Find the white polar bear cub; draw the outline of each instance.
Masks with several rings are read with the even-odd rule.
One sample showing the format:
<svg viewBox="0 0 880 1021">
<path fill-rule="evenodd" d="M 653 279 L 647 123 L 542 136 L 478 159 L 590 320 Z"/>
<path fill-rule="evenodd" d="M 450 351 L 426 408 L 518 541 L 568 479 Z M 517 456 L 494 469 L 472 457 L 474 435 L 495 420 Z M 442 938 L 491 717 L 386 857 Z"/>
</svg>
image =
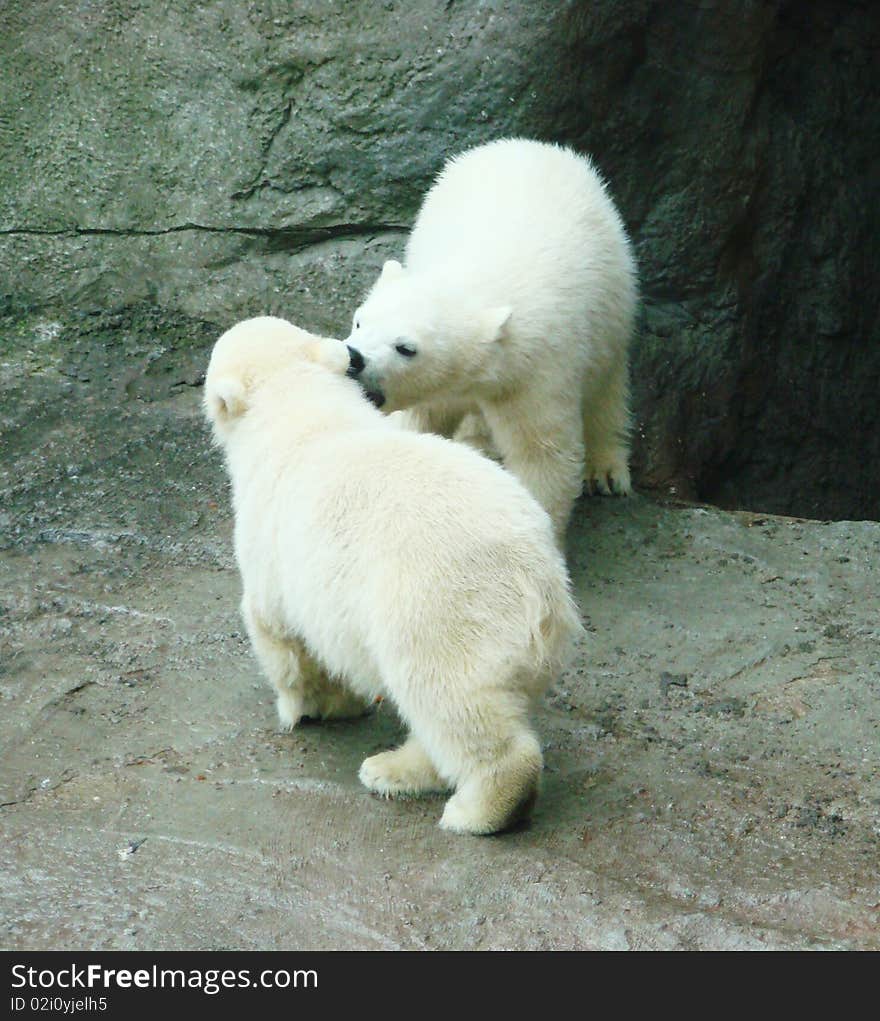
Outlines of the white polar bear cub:
<svg viewBox="0 0 880 1021">
<path fill-rule="evenodd" d="M 448 162 L 424 200 L 406 247 L 405 266 L 390 260 L 354 317 L 350 338 L 351 371 L 374 400 L 387 411 L 409 408 L 408 427 L 453 435 L 467 415 L 462 432 L 490 434 L 485 438 L 549 513 L 561 542 L 573 504 L 586 480 L 591 492 L 629 493 L 628 346 L 634 323 L 637 290 L 635 265 L 623 223 L 591 161 L 567 149 L 530 140 L 508 138 L 475 148 Z M 479 413 L 478 429 L 470 412 Z"/>
<path fill-rule="evenodd" d="M 440 825 L 457 832 L 490 833 L 506 827 L 529 811 L 537 791 L 542 758 L 528 711 L 561 665 L 581 626 L 548 516 L 513 476 L 464 445 L 401 429 L 371 406 L 358 385 L 346 376 L 350 356 L 341 341 L 315 337 L 278 318 L 258 318 L 238 324 L 220 338 L 212 354 L 205 384 L 205 409 L 229 467 L 235 514 L 235 551 L 243 581 L 242 613 L 258 659 L 276 689 L 280 721 L 289 729 L 305 715 L 342 715 L 360 711 L 379 694 L 387 696 L 410 729 L 403 746 L 365 759 L 359 777 L 370 790 L 389 797 L 453 788 Z"/>
</svg>

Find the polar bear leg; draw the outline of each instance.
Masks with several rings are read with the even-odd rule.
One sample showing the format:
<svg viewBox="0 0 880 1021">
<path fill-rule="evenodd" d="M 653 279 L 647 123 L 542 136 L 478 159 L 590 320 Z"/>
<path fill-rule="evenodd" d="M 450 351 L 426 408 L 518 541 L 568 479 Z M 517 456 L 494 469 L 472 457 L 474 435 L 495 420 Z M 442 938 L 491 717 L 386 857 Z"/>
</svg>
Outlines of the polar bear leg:
<svg viewBox="0 0 880 1021">
<path fill-rule="evenodd" d="M 452 438 L 457 442 L 464 443 L 490 459 L 500 461 L 501 457 L 493 441 L 491 432 L 482 413 L 478 410 L 464 415 Z"/>
<path fill-rule="evenodd" d="M 629 435 L 630 427 L 628 370 L 625 362 L 621 362 L 601 381 L 601 385 L 593 385 L 585 395 L 583 422 L 585 454 L 584 482 L 589 493 L 605 495 L 628 495 L 631 490 L 629 463 Z"/>
<path fill-rule="evenodd" d="M 254 651 L 263 670 L 276 690 L 279 721 L 283 730 L 291 731 L 303 717 L 317 719 L 348 718 L 363 715 L 369 708 L 369 703 L 329 678 L 320 665 L 313 660 L 301 642 L 295 639 L 279 638 L 272 634 L 244 600 L 242 604 L 243 616 Z"/>
<path fill-rule="evenodd" d="M 494 444 L 491 432 L 480 409 L 462 402 L 454 401 L 421 404 L 405 410 L 393 412 L 388 416 L 398 427 L 410 431 L 429 433 L 443 436 L 470 446 L 491 459 L 500 460 L 500 456 Z"/>
<path fill-rule="evenodd" d="M 356 718 L 369 712 L 373 703 L 357 694 L 328 676 L 311 658 L 307 656 L 310 667 L 310 672 L 313 682 L 306 686 L 305 716 L 312 719 L 331 720 Z"/>
<path fill-rule="evenodd" d="M 360 781 L 369 789 L 387 798 L 399 796 L 415 795 L 445 790 L 449 787 L 438 774 L 424 749 L 418 740 L 411 735 L 401 747 L 369 757 L 363 762 L 359 772 Z"/>
<path fill-rule="evenodd" d="M 459 400 L 445 400 L 418 404 L 404 410 L 391 413 L 388 417 L 400 427 L 410 431 L 436 434 L 449 438 L 453 437 L 466 415 L 473 410 L 473 405 Z"/>
<path fill-rule="evenodd" d="M 509 402 L 485 407 L 484 413 L 506 468 L 520 480 L 551 517 L 558 546 L 564 547 L 566 528 L 575 502 L 583 489 L 584 459 L 582 417 L 579 405 L 560 406 L 560 402 L 552 401 Z M 547 408 L 549 413 L 539 414 L 542 407 Z"/>
</svg>

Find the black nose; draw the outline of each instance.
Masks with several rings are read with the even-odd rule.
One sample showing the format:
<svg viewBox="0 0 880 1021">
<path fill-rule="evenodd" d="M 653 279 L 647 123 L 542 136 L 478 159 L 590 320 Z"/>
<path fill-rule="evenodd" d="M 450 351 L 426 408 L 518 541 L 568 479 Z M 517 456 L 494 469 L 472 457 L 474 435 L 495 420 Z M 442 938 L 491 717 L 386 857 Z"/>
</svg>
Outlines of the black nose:
<svg viewBox="0 0 880 1021">
<path fill-rule="evenodd" d="M 350 364 L 346 374 L 350 377 L 355 378 L 364 370 L 365 362 L 363 357 L 360 352 L 348 345 L 350 360 Z"/>
</svg>

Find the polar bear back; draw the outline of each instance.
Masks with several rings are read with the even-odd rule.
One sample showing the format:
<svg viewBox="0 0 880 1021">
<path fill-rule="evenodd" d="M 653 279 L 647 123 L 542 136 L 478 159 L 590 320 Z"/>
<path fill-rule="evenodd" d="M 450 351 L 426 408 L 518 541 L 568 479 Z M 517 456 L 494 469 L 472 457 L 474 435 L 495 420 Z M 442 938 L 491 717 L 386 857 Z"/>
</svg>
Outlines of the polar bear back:
<svg viewBox="0 0 880 1021">
<path fill-rule="evenodd" d="M 355 690 L 375 691 L 375 679 L 410 662 L 441 671 L 447 655 L 455 660 L 467 646 L 476 671 L 482 651 L 494 659 L 531 645 L 536 672 L 561 655 L 563 646 L 579 626 L 562 557 L 555 547 L 551 524 L 545 512 L 509 473 L 463 446 L 432 436 L 399 431 L 391 426 L 370 431 L 328 433 L 291 458 L 282 450 L 262 448 L 248 486 L 236 497 L 236 552 L 248 589 L 262 617 L 286 622 L 302 635 L 332 673 L 349 678 Z M 540 633 L 550 617 L 554 633 Z"/>
<path fill-rule="evenodd" d="M 585 315 L 629 320 L 635 305 L 635 268 L 624 226 L 602 180 L 588 158 L 560 146 L 524 139 L 505 139 L 473 149 L 449 161 L 426 196 L 410 236 L 406 252 L 406 268 L 416 274 L 444 275 L 465 294 L 472 290 L 483 304 L 513 304 L 516 324 L 564 322 L 569 315 L 580 324 Z M 606 330 L 596 329 L 599 338 Z"/>
</svg>

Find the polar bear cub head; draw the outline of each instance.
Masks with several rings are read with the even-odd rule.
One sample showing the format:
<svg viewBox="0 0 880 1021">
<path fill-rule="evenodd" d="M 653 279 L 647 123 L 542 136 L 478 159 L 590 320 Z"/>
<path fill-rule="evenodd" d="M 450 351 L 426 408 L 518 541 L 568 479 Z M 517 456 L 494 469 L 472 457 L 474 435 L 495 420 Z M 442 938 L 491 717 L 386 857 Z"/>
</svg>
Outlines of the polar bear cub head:
<svg viewBox="0 0 880 1021">
<path fill-rule="evenodd" d="M 319 366 L 338 376 L 346 376 L 350 363 L 349 352 L 341 341 L 315 336 L 280 318 L 265 316 L 242 321 L 221 336 L 214 346 L 206 375 L 203 401 L 206 415 L 213 428 L 215 440 L 222 444 L 251 405 L 257 392 L 276 381 L 282 373 L 288 379 L 292 370 L 304 375 Z"/>
<path fill-rule="evenodd" d="M 351 334 L 346 342 L 351 355 L 350 375 L 357 378 L 372 401 L 389 412 L 420 402 L 447 396 L 466 397 L 471 389 L 483 390 L 492 377 L 497 359 L 496 343 L 506 336 L 512 311 L 509 306 L 472 309 L 463 294 L 460 307 L 451 309 L 438 284 L 413 273 L 393 259 L 385 263 L 380 276 L 353 317 Z"/>
</svg>

